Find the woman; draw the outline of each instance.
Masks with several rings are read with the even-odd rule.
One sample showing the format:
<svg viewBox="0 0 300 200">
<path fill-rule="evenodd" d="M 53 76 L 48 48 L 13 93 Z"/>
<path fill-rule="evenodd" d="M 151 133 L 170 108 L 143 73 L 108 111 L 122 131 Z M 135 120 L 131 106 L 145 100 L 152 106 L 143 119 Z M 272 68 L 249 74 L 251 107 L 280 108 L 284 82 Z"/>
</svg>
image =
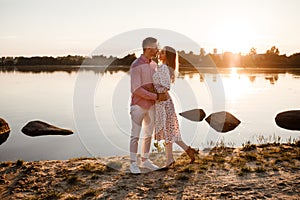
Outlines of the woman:
<svg viewBox="0 0 300 200">
<path fill-rule="evenodd" d="M 155 136 L 157 141 L 165 140 L 166 146 L 165 145 L 166 153 L 166 168 L 170 167 L 175 162 L 173 156 L 173 143 L 175 143 L 181 147 L 187 154 L 190 157 L 191 161 L 190 163 L 193 163 L 195 159 L 195 155 L 199 152 L 184 143 L 181 137 L 179 126 L 173 102 L 170 97 L 167 101 L 157 101 L 155 105 Z M 158 66 L 157 70 L 153 76 L 153 83 L 155 88 L 158 93 L 164 93 L 170 90 L 170 84 L 175 81 L 176 57 L 176 51 L 172 47 L 166 46 L 160 51 L 159 55 L 159 59 L 162 64 Z"/>
</svg>

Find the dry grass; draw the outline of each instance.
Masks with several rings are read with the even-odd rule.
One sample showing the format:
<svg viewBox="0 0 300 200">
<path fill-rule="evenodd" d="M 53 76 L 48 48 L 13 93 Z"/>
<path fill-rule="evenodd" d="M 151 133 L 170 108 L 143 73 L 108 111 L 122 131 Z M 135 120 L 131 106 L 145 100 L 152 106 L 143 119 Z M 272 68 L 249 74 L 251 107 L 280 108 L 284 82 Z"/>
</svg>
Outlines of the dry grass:
<svg viewBox="0 0 300 200">
<path fill-rule="evenodd" d="M 276 143 L 257 145 L 252 144 L 248 143 L 240 149 L 236 149 L 228 147 L 223 146 L 215 147 L 207 154 L 201 157 L 194 164 L 186 165 L 188 161 L 188 158 L 186 154 L 183 154 L 176 162 L 175 169 L 177 173 L 205 173 L 206 171 L 213 170 L 235 171 L 239 176 L 244 175 L 248 173 L 264 173 L 270 171 L 279 171 L 281 168 L 288 167 L 292 169 L 300 169 L 299 160 L 300 162 L 300 157 L 299 142 L 296 142 L 292 144 L 282 144 Z"/>
</svg>

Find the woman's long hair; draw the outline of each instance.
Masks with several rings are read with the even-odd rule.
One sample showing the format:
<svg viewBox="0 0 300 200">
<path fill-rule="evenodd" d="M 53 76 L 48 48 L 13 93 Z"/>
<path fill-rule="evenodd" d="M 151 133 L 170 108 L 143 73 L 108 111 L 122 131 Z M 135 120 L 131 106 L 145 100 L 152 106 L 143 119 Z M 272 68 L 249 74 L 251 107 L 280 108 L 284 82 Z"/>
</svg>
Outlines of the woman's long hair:
<svg viewBox="0 0 300 200">
<path fill-rule="evenodd" d="M 171 82 L 173 83 L 175 80 L 175 71 L 177 68 L 177 64 L 178 64 L 177 60 L 176 51 L 175 49 L 169 46 L 166 46 L 164 47 L 166 51 L 166 63 L 169 68 L 168 67 L 170 74 Z"/>
</svg>

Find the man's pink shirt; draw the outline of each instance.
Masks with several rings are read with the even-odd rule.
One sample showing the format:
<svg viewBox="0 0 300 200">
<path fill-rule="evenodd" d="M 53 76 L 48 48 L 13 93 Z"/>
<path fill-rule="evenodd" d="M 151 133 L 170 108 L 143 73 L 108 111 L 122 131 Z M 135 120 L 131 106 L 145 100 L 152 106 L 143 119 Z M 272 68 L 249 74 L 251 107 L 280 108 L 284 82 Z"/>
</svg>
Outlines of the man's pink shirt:
<svg viewBox="0 0 300 200">
<path fill-rule="evenodd" d="M 153 84 L 153 75 L 156 71 L 157 65 L 154 61 L 148 59 L 143 55 L 142 55 L 132 63 L 130 68 L 131 86 L 131 105 L 138 105 L 144 109 L 148 109 L 155 104 L 155 101 L 157 97 Z"/>
</svg>

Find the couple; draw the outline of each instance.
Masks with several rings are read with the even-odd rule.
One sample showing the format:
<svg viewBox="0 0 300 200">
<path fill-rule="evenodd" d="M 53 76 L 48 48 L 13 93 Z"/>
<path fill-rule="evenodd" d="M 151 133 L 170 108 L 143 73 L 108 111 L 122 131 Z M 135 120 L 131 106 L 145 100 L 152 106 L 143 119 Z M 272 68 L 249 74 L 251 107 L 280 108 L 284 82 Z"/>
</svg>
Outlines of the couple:
<svg viewBox="0 0 300 200">
<path fill-rule="evenodd" d="M 133 62 L 130 68 L 131 86 L 131 99 L 130 112 L 132 125 L 130 141 L 130 172 L 136 174 L 141 173 L 140 169 L 137 163 L 137 159 L 138 143 L 142 126 L 144 131 L 143 136 L 141 154 L 141 160 L 140 167 L 155 170 L 159 169 L 159 167 L 152 163 L 149 158 L 149 154 L 151 141 L 154 130 L 155 130 L 155 138 L 158 140 L 165 140 L 166 146 L 166 166 L 163 168 L 167 168 L 175 162 L 173 156 L 172 147 L 173 143 L 177 144 L 184 150 L 190 158 L 192 163 L 195 159 L 196 150 L 185 144 L 182 140 L 179 129 L 179 125 L 172 100 L 168 93 L 170 89 L 170 83 L 175 81 L 175 76 L 174 72 L 176 67 L 176 51 L 171 47 L 165 46 L 159 53 L 157 39 L 150 37 L 144 39 L 142 44 L 143 50 L 143 54 Z M 159 60 L 163 64 L 159 65 L 151 59 L 158 55 Z"/>
</svg>

